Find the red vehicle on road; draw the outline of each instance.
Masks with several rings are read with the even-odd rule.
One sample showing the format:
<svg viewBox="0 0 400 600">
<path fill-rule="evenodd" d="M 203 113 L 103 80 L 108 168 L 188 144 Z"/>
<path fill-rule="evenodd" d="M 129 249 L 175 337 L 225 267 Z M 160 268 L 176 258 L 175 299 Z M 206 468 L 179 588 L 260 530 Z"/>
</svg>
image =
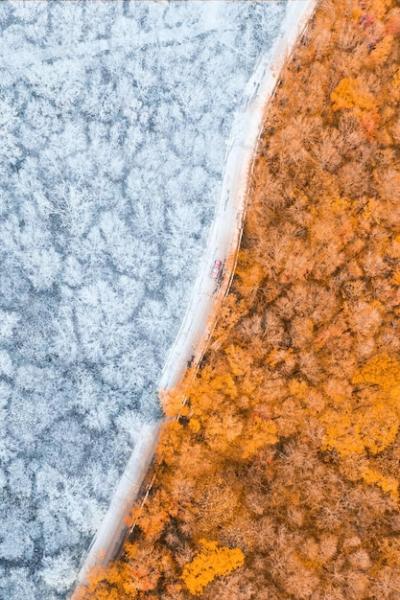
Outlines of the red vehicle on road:
<svg viewBox="0 0 400 600">
<path fill-rule="evenodd" d="M 221 278 L 223 270 L 223 263 L 220 259 L 216 259 L 213 266 L 211 273 L 211 277 L 217 281 L 219 281 Z"/>
</svg>

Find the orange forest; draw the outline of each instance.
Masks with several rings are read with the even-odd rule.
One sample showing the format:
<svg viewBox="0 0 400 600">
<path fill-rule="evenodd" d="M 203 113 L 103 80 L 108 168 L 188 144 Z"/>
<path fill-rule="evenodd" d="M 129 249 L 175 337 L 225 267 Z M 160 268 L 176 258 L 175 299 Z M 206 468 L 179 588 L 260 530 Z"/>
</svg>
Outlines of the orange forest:
<svg viewBox="0 0 400 600">
<path fill-rule="evenodd" d="M 88 587 L 81 590 L 82 600 L 160 599 L 165 600 L 271 600 L 294 599 L 331 600 L 398 600 L 400 596 L 400 513 L 399 508 L 400 406 L 400 9 L 393 0 L 323 0 L 284 70 L 282 80 L 267 111 L 253 171 L 243 240 L 231 289 L 222 306 L 211 343 L 198 371 L 163 400 L 167 420 L 149 479 L 156 478 L 144 508 L 134 507 L 131 518 L 136 523 L 119 559 L 105 570 L 93 572 Z"/>
</svg>

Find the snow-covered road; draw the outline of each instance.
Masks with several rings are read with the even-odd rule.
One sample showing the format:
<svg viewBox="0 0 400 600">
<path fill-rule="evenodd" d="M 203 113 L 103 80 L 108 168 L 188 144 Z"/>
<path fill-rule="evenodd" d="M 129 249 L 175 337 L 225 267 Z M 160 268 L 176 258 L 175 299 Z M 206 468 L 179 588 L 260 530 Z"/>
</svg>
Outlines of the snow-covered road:
<svg viewBox="0 0 400 600">
<path fill-rule="evenodd" d="M 304 29 L 315 8 L 316 0 L 289 0 L 286 15 L 272 53 L 266 53 L 259 62 L 246 88 L 240 110 L 236 116 L 227 149 L 224 178 L 214 219 L 187 310 L 180 329 L 168 356 L 159 384 L 160 391 L 173 388 L 183 376 L 190 360 L 194 366 L 198 365 L 206 349 L 215 321 L 216 307 L 227 291 L 235 265 L 235 258 L 240 244 L 248 185 L 254 155 L 262 128 L 265 108 L 274 91 L 285 59 L 290 53 L 298 37 Z M 79 582 L 84 582 L 90 569 L 97 564 L 106 564 L 115 556 L 128 529 L 123 519 L 134 502 L 153 456 L 161 423 L 156 423 L 144 429 L 140 443 L 136 446 L 112 499 L 109 509 L 84 562 L 79 575 Z M 230 266 L 225 269 L 220 282 L 211 276 L 216 260 Z"/>
</svg>

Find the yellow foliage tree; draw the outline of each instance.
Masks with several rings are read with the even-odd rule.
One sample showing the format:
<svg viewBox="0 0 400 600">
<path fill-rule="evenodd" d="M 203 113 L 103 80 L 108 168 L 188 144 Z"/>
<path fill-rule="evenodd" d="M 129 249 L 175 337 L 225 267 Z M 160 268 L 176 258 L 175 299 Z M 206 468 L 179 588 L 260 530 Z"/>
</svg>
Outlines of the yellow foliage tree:
<svg viewBox="0 0 400 600">
<path fill-rule="evenodd" d="M 399 485 L 398 480 L 392 477 L 384 475 L 377 470 L 366 466 L 361 470 L 362 479 L 368 484 L 376 485 L 382 489 L 382 491 L 390 495 L 391 498 L 397 503 L 399 499 L 399 493 L 398 489 Z"/>
<path fill-rule="evenodd" d="M 242 444 L 242 458 L 247 459 L 254 455 L 259 450 L 265 446 L 275 444 L 278 440 L 277 427 L 274 421 L 268 420 L 257 416 L 253 416 L 246 428 L 246 434 Z"/>
<path fill-rule="evenodd" d="M 373 98 L 369 93 L 362 91 L 359 84 L 355 78 L 346 77 L 341 80 L 331 94 L 332 108 L 335 111 L 347 109 L 352 109 L 371 110 L 375 109 L 375 103 Z"/>
<path fill-rule="evenodd" d="M 376 103 L 373 97 L 369 92 L 365 91 L 357 80 L 349 77 L 344 77 L 331 93 L 332 111 L 349 110 L 353 110 L 355 115 L 359 118 L 361 124 L 368 135 L 374 134 L 379 120 L 379 114 Z M 378 62 L 385 59 L 383 57 L 390 51 L 385 37 L 385 41 L 374 51 L 376 52 L 375 61 Z"/>
<path fill-rule="evenodd" d="M 399 429 L 400 409 L 400 362 L 396 357 L 385 354 L 378 354 L 365 363 L 355 374 L 352 379 L 353 384 L 359 386 L 365 386 L 368 393 L 366 400 L 360 405 L 355 404 L 349 398 L 329 409 L 321 416 L 321 421 L 325 428 L 324 449 L 336 449 L 340 455 L 344 457 L 354 454 L 362 454 L 366 449 L 373 454 L 378 454 L 387 448 L 395 439 Z"/>
<path fill-rule="evenodd" d="M 187 588 L 191 594 L 196 595 L 200 594 L 206 586 L 218 576 L 226 575 L 244 564 L 244 553 L 238 548 L 232 549 L 220 546 L 217 541 L 200 540 L 200 544 L 202 548 L 201 552 L 189 563 L 184 566 L 182 578 Z"/>
</svg>

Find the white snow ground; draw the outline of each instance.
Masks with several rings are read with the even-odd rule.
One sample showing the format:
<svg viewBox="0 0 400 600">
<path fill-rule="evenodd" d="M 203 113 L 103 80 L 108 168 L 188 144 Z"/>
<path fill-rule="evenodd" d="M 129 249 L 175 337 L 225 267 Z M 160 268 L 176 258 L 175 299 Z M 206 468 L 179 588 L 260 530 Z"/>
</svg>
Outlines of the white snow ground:
<svg viewBox="0 0 400 600">
<path fill-rule="evenodd" d="M 66 597 L 77 573 L 78 563 L 99 523 L 144 421 L 154 418 L 158 410 L 155 392 L 163 364 L 185 309 L 221 183 L 225 150 L 235 110 L 258 56 L 271 46 L 285 12 L 284 2 L 203 1 L 173 2 L 39 2 L 18 0 L 0 3 L 0 409 L 0 600 L 56 600 Z"/>
</svg>

